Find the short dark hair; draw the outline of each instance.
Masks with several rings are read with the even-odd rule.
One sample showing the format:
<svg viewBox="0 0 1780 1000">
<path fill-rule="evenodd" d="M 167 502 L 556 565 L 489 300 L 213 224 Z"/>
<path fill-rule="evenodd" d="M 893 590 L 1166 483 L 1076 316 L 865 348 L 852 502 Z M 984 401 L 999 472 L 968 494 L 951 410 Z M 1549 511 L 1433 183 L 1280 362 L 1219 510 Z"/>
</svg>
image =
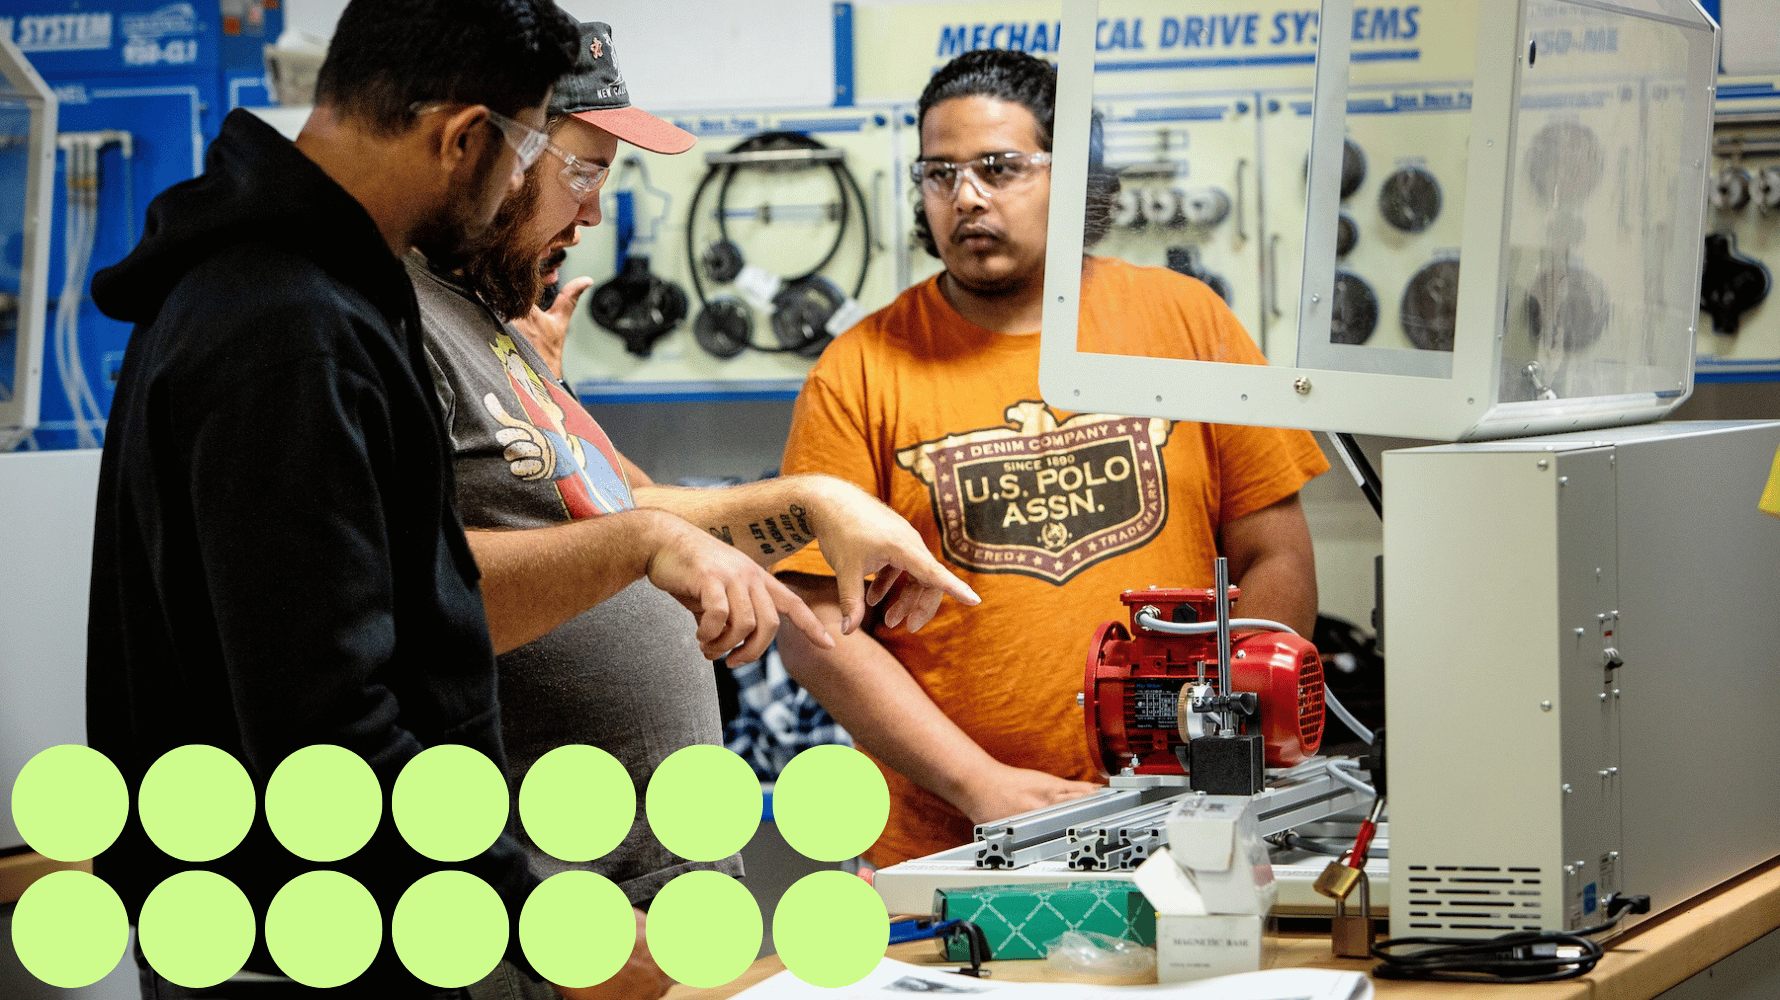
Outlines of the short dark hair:
<svg viewBox="0 0 1780 1000">
<path fill-rule="evenodd" d="M 437 101 L 482 104 L 509 116 L 541 103 L 554 83 L 573 68 L 579 45 L 579 25 L 551 0 L 352 0 L 341 16 L 317 81 L 316 101 L 365 122 L 384 134 L 400 133 L 412 125 L 414 104 Z"/>
<path fill-rule="evenodd" d="M 1019 50 L 981 49 L 962 53 L 935 73 L 918 100 L 917 134 L 931 108 L 949 99 L 977 96 L 990 97 L 1023 106 L 1036 121 L 1038 146 L 1048 153 L 1053 147 L 1057 71 L 1053 65 Z M 1110 230 L 1112 205 L 1120 187 L 1118 176 L 1103 167 L 1104 136 L 1099 112 L 1091 119 L 1088 191 L 1084 238 L 1086 247 L 1097 243 Z M 940 255 L 917 189 L 916 195 L 914 233 L 928 254 L 936 257 Z"/>
</svg>

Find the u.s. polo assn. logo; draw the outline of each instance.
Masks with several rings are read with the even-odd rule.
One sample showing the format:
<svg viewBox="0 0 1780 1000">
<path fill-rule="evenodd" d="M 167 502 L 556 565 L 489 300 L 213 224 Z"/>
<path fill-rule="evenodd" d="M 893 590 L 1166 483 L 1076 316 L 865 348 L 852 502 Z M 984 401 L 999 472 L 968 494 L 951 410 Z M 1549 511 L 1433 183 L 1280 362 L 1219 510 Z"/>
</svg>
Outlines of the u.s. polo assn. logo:
<svg viewBox="0 0 1780 1000">
<path fill-rule="evenodd" d="M 974 571 L 1018 573 L 1060 584 L 1098 561 L 1145 545 L 1166 524 L 1168 503 L 1162 452 L 1173 426 L 1166 420 L 1082 413 L 1061 423 L 1042 401 L 1022 401 L 1006 409 L 1008 425 L 953 434 L 897 451 L 897 462 L 927 484 L 939 524 L 944 552 L 954 562 Z"/>
</svg>

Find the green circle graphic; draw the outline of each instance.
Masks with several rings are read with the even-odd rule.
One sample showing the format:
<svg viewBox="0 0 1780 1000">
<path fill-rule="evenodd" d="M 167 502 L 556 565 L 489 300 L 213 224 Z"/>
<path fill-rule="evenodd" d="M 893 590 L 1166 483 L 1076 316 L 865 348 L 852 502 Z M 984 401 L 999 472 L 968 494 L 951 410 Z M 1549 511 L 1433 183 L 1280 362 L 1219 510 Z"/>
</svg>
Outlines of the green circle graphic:
<svg viewBox="0 0 1780 1000">
<path fill-rule="evenodd" d="M 777 952 L 787 969 L 808 984 L 828 988 L 848 987 L 866 977 L 884 958 L 888 941 L 888 915 L 881 897 L 856 875 L 840 871 L 824 871 L 809 874 L 792 885 L 782 896 L 773 914 L 773 939 Z"/>
<path fill-rule="evenodd" d="M 20 962 L 28 972 L 48 985 L 70 989 L 88 986 L 105 977 L 118 965 L 128 944 L 129 924 L 121 899 L 104 881 L 83 871 L 63 870 L 50 873 L 34 882 L 23 892 L 12 913 L 12 944 Z"/>
<path fill-rule="evenodd" d="M 426 858 L 449 863 L 463 861 L 485 851 L 503 831 L 509 812 L 509 791 L 499 768 L 481 752 L 463 745 L 445 744 L 428 748 L 409 760 L 394 783 L 391 801 L 392 818 L 407 843 Z"/>
<path fill-rule="evenodd" d="M 647 819 L 656 838 L 672 853 L 692 861 L 715 861 L 736 853 L 747 843 L 759 826 L 763 800 L 759 782 L 751 767 L 736 754 L 721 746 L 693 745 L 674 752 L 657 767 L 648 784 L 645 801 Z"/>
<path fill-rule="evenodd" d="M 524 904 L 519 921 L 520 944 L 527 958 L 543 978 L 556 985 L 573 988 L 587 987 L 606 981 L 624 966 L 634 947 L 637 914 L 622 891 L 606 877 L 590 871 L 570 870 L 550 877 L 531 893 Z"/>
<path fill-rule="evenodd" d="M 39 751 L 23 766 L 10 791 L 13 822 L 29 848 L 55 861 L 70 862 L 88 860 L 108 848 L 120 833 L 128 816 L 129 800 L 126 784 L 115 766 L 103 754 L 84 745 L 64 744 Z"/>
<path fill-rule="evenodd" d="M 338 746 L 319 744 L 296 750 L 277 766 L 267 784 L 265 799 L 266 819 L 276 839 L 291 853 L 310 862 L 330 863 L 353 855 L 369 841 L 382 815 L 382 791 L 369 765 L 359 755 Z"/>
<path fill-rule="evenodd" d="M 243 892 L 225 877 L 205 870 L 189 870 L 172 875 L 155 887 L 145 899 L 138 923 L 138 934 L 144 958 L 160 976 L 179 986 L 195 989 L 212 987 L 238 972 L 246 962 L 256 939 L 256 917 Z"/>
<path fill-rule="evenodd" d="M 650 906 L 645 937 L 652 956 L 662 971 L 679 983 L 698 988 L 714 987 L 732 981 L 748 968 L 758 954 L 764 926 L 757 902 L 736 879 L 716 871 L 700 870 L 678 875 L 662 889 Z"/>
<path fill-rule="evenodd" d="M 285 884 L 274 897 L 266 914 L 265 937 L 269 953 L 284 975 L 306 986 L 321 989 L 338 987 L 357 978 L 370 966 L 382 942 L 383 917 L 371 893 L 352 877 L 330 870 L 306 871 Z"/>
<path fill-rule="evenodd" d="M 838 862 L 860 855 L 878 839 L 887 823 L 890 802 L 887 785 L 879 768 L 863 754 L 850 747 L 830 744 L 806 748 L 788 763 L 774 785 L 773 810 L 777 828 L 788 844 L 800 853 L 817 861 Z"/>
<path fill-rule="evenodd" d="M 583 744 L 558 746 L 541 757 L 530 767 L 522 782 L 518 798 L 519 815 L 532 842 L 549 855 L 570 862 L 586 862 L 605 855 L 620 844 L 635 820 L 636 792 L 628 772 L 619 761 L 603 749 Z"/>
<path fill-rule="evenodd" d="M 203 863 L 217 859 L 237 847 L 250 828 L 256 811 L 256 792 L 244 768 L 232 755 L 211 745 L 192 744 L 170 750 L 153 763 L 143 777 L 138 800 L 138 814 L 148 836 L 164 853 L 187 863 Z"/>
<path fill-rule="evenodd" d="M 415 882 L 398 901 L 391 922 L 391 939 L 398 957 L 407 969 L 424 982 L 445 989 L 460 988 L 484 978 L 500 961 L 508 943 L 509 919 L 501 899 L 492 887 L 477 877 L 460 871 L 449 870 L 430 873 Z"/>
</svg>

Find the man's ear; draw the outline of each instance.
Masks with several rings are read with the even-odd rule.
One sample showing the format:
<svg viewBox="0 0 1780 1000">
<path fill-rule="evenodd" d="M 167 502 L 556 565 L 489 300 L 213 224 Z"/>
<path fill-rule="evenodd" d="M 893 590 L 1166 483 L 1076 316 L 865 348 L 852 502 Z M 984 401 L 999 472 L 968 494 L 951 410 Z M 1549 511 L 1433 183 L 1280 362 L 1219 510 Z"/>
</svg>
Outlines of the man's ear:
<svg viewBox="0 0 1780 1000">
<path fill-rule="evenodd" d="M 446 172 L 454 172 L 465 162 L 478 163 L 482 148 L 480 144 L 489 141 L 504 141 L 498 132 L 488 127 L 488 107 L 481 105 L 470 105 L 445 117 L 441 124 L 434 150 Z"/>
</svg>

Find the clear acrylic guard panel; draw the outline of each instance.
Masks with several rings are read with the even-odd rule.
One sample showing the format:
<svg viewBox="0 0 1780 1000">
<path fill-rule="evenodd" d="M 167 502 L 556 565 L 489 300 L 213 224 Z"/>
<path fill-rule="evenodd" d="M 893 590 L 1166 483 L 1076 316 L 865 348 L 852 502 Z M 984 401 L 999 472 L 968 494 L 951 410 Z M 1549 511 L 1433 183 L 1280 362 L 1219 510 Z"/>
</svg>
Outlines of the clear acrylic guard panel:
<svg viewBox="0 0 1780 1000">
<path fill-rule="evenodd" d="M 0 451 L 10 450 L 37 423 L 47 275 L 47 236 L 52 217 L 49 195 L 55 171 L 56 98 L 9 38 L 0 33 Z"/>
<path fill-rule="evenodd" d="M 1350 45 L 1345 118 L 1333 134 L 1341 140 L 1334 215 L 1315 221 L 1334 247 L 1334 273 L 1311 292 L 1333 307 L 1312 332 L 1300 340 L 1301 283 L 1310 223 L 1309 172 L 1321 13 L 1316 4 L 1178 3 L 1110 0 L 1099 4 L 1092 100 L 1105 137 L 1099 165 L 1091 166 L 1084 239 L 1090 276 L 1097 256 L 1197 277 L 1219 295 L 1270 364 L 1437 377 L 1449 375 L 1466 176 L 1475 45 L 1475 3 L 1358 4 L 1340 29 Z M 1084 316 L 1078 328 L 1078 351 L 1197 360 L 1236 360 L 1183 352 L 1181 342 L 1106 334 L 1105 316 Z M 1095 310 L 1095 298 L 1084 294 L 1084 309 Z"/>
<path fill-rule="evenodd" d="M 1524 12 L 1525 51 L 1513 131 L 1515 147 L 1504 267 L 1507 303 L 1498 399 L 1504 403 L 1645 394 L 1677 397 L 1689 387 L 1698 299 L 1700 228 L 1699 160 L 1705 153 L 1687 119 L 1689 91 L 1690 46 L 1711 45 L 1686 4 L 1657 2 L 1608 4 L 1532 0 Z"/>
<path fill-rule="evenodd" d="M 19 331 L 26 223 L 31 210 L 27 199 L 30 159 L 32 114 L 42 106 L 37 98 L 16 93 L 0 79 L 0 406 L 14 401 L 20 361 L 21 341 Z"/>
<path fill-rule="evenodd" d="M 1067 0 L 1057 147 L 1066 154 L 1073 102 L 1090 101 L 1093 125 L 1079 225 L 1052 203 L 1052 252 L 1065 252 L 1081 232 L 1082 287 L 1047 286 L 1047 301 L 1074 314 L 1062 347 L 1045 348 L 1047 396 L 1115 412 L 1452 440 L 1509 436 L 1656 419 L 1688 391 L 1698 294 L 1700 237 L 1716 28 L 1691 0 L 1386 3 L 1171 3 L 1148 0 Z M 1095 283 L 1130 266 L 1170 270 L 1198 279 L 1219 297 L 1273 370 L 1265 373 L 1211 364 L 1255 359 L 1196 334 L 1157 335 L 1153 301 L 1094 293 Z M 1056 190 L 1073 192 L 1078 174 L 1054 164 Z M 1092 63 L 1088 95 L 1080 95 L 1081 66 Z"/>
</svg>

